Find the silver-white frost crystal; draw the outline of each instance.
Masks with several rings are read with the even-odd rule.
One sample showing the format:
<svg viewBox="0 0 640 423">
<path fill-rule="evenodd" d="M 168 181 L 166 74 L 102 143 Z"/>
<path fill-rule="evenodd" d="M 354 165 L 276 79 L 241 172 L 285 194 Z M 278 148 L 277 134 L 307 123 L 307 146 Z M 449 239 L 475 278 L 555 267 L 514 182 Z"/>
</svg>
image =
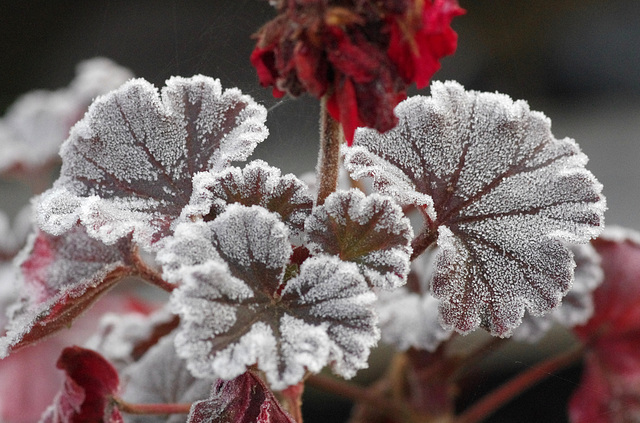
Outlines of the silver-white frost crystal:
<svg viewBox="0 0 640 423">
<path fill-rule="evenodd" d="M 525 313 L 522 323 L 513 333 L 513 339 L 533 343 L 540 340 L 552 326 L 556 323 L 568 328 L 586 323 L 593 314 L 594 308 L 592 293 L 603 281 L 605 275 L 600 265 L 601 258 L 593 246 L 589 244 L 574 244 L 569 247 L 573 253 L 576 264 L 574 283 L 563 299 L 561 305 L 545 316 L 533 316 Z"/>
<path fill-rule="evenodd" d="M 181 326 L 176 341 L 177 353 L 186 359 L 190 370 L 198 377 L 231 379 L 245 372 L 248 366 L 255 365 L 264 372 L 272 388 L 282 389 L 301 381 L 307 371 L 318 372 L 330 362 L 335 372 L 346 377 L 352 377 L 357 370 L 366 366 L 369 351 L 379 337 L 373 305 L 375 296 L 368 287 L 356 264 L 342 261 L 336 257 L 321 255 L 307 259 L 299 266 L 289 261 L 293 251 L 289 239 L 289 231 L 278 215 L 256 205 L 249 207 L 238 204 L 231 204 L 213 221 L 184 222 L 177 226 L 174 237 L 159 252 L 158 259 L 163 265 L 166 279 L 181 285 L 172 294 L 171 301 L 174 311 L 181 316 Z"/>
<path fill-rule="evenodd" d="M 390 292 L 380 292 L 378 296 L 377 311 L 379 316 L 382 340 L 402 351 L 412 348 L 416 348 L 433 352 L 444 341 L 450 338 L 452 330 L 446 329 L 441 325 L 438 310 L 438 300 L 430 293 L 430 288 L 435 255 L 437 254 L 437 248 L 431 248 L 411 263 L 411 273 L 406 285 Z"/>
<path fill-rule="evenodd" d="M 59 236 L 80 220 L 91 236 L 109 244 L 133 232 L 134 240 L 148 249 L 170 233 L 171 226 L 190 199 L 193 175 L 202 171 L 220 171 L 236 160 L 245 160 L 268 134 L 265 124 L 267 110 L 235 88 L 223 90 L 218 80 L 199 75 L 190 78 L 174 77 L 168 80 L 160 95 L 153 85 L 141 79 L 131 80 L 117 90 L 96 99 L 83 119 L 75 125 L 60 151 L 63 161 L 60 177 L 49 191 L 43 194 L 37 205 L 38 220 L 42 229 Z"/>
<path fill-rule="evenodd" d="M 68 136 L 70 127 L 83 115 L 94 98 L 118 87 L 133 76 L 130 71 L 105 58 L 94 58 L 80 63 L 76 69 L 76 76 L 69 86 L 55 91 L 38 90 L 30 92 L 20 97 L 7 111 L 6 115 L 0 119 L 0 173 L 12 170 L 20 170 L 33 171 L 54 161 L 61 144 Z"/>
<path fill-rule="evenodd" d="M 431 290 L 440 301 L 440 314 L 445 325 L 464 333 L 481 326 L 495 335 L 506 336 L 519 324 L 526 309 L 534 315 L 545 313 L 557 305 L 572 283 L 574 261 L 564 242 L 582 243 L 599 234 L 603 225 L 604 199 L 601 194 L 601 186 L 585 166 L 587 158 L 572 139 L 556 140 L 551 132 L 549 119 L 540 112 L 530 111 L 526 102 L 512 100 L 505 95 L 467 91 L 456 82 L 433 83 L 431 97 L 413 97 L 399 104 L 395 111 L 400 120 L 396 128 L 382 135 L 371 129 L 358 129 L 353 146 L 345 152 L 345 163 L 353 178 L 372 177 L 377 190 L 394 197 L 402 204 L 414 204 L 424 211 L 426 225 L 417 238 L 425 240 L 436 239 L 439 249 Z"/>
<path fill-rule="evenodd" d="M 327 197 L 324 204 L 315 208 L 305 222 L 305 233 L 307 237 L 307 245 L 312 255 L 329 254 L 339 257 L 343 260 L 356 263 L 370 286 L 383 289 L 395 288 L 404 284 L 409 270 L 409 259 L 411 252 L 410 242 L 413 237 L 413 232 L 409 220 L 405 218 L 401 208 L 390 197 L 373 194 L 367 197 L 359 190 L 353 189 L 348 191 L 337 191 Z"/>
</svg>

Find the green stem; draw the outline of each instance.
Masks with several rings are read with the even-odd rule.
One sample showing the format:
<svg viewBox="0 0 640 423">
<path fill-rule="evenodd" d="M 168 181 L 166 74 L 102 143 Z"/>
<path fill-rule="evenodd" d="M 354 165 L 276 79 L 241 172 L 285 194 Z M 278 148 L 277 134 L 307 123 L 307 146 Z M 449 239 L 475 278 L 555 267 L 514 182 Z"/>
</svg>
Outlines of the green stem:
<svg viewBox="0 0 640 423">
<path fill-rule="evenodd" d="M 340 128 L 340 124 L 329 115 L 326 105 L 328 94 L 321 99 L 320 136 L 320 149 L 317 167 L 317 182 L 318 186 L 317 201 L 317 205 L 322 205 L 327 197 L 336 190 L 337 186 L 339 170 L 340 146 L 342 139 Z"/>
<path fill-rule="evenodd" d="M 487 417 L 521 393 L 555 372 L 572 364 L 582 357 L 584 350 L 582 344 L 564 353 L 549 359 L 519 374 L 509 381 L 488 394 L 462 413 L 455 421 L 455 423 L 476 423 L 481 421 Z"/>
</svg>

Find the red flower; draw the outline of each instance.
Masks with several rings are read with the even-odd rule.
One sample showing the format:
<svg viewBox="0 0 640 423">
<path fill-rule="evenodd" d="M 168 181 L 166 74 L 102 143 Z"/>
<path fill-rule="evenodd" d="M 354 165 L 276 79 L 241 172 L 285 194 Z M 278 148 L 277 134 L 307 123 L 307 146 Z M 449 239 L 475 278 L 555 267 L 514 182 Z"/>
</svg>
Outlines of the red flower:
<svg viewBox="0 0 640 423">
<path fill-rule="evenodd" d="M 602 423 L 640 420 L 640 244 L 638 234 L 626 234 L 619 230 L 607 232 L 599 239 L 592 242 L 602 259 L 602 265 L 605 277 L 603 284 L 594 293 L 595 308 L 593 317 L 583 326 L 575 328 L 575 332 L 587 345 L 584 375 L 580 386 L 571 399 L 569 406 L 569 414 L 573 423 Z"/>
<path fill-rule="evenodd" d="M 439 59 L 456 51 L 457 35 L 450 27 L 451 19 L 465 12 L 457 5 L 456 0 L 386 0 L 382 1 L 352 0 L 348 1 L 326 0 L 281 0 L 277 5 L 279 15 L 256 33 L 258 41 L 251 58 L 263 86 L 272 86 L 274 96 L 280 97 L 286 93 L 295 96 L 308 92 L 317 97 L 328 95 L 327 108 L 332 117 L 342 123 L 347 142 L 351 144 L 355 130 L 358 126 L 369 126 L 383 132 L 392 128 L 398 123 L 392 109 L 406 97 L 406 89 L 414 80 L 419 88 L 426 86 L 432 75 L 440 68 Z"/>
</svg>

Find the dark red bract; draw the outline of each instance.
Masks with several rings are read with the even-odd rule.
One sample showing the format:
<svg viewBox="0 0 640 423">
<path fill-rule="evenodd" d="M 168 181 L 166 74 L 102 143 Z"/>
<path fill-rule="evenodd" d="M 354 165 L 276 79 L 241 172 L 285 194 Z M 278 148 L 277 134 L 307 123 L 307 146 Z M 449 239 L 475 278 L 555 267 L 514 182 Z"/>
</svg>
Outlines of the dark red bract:
<svg viewBox="0 0 640 423">
<path fill-rule="evenodd" d="M 111 401 L 112 396 L 119 390 L 119 379 L 116 369 L 99 354 L 94 351 L 75 346 L 64 349 L 57 363 L 57 367 L 66 372 L 66 378 L 63 388 L 57 397 L 53 406 L 46 411 L 41 420 L 44 423 L 69 423 L 92 422 L 119 423 L 123 421 L 121 414 Z"/>
<path fill-rule="evenodd" d="M 583 326 L 575 328 L 575 332 L 587 345 L 584 376 L 579 387 L 571 399 L 569 406 L 569 415 L 573 423 L 603 423 L 640 420 L 640 316 L 640 243 L 630 237 L 626 239 L 621 236 L 594 240 L 593 244 L 602 258 L 602 266 L 605 278 L 603 283 L 594 293 L 594 301 L 595 309 L 593 317 Z"/>
<path fill-rule="evenodd" d="M 449 25 L 453 18 L 464 13 L 455 0 L 389 0 L 376 2 L 361 0 L 342 1 L 332 0 L 283 0 L 278 3 L 278 16 L 260 29 L 256 35 L 258 41 L 250 59 L 256 69 L 262 86 L 272 86 L 274 96 L 279 97 L 287 93 L 295 97 L 307 91 L 318 98 L 328 94 L 327 108 L 332 117 L 341 122 L 347 142 L 351 144 L 356 127 L 367 126 L 383 132 L 392 128 L 398 123 L 392 109 L 405 98 L 407 86 L 415 81 L 419 88 L 425 87 L 432 76 L 440 67 L 439 59 L 455 52 L 458 37 Z"/>
<path fill-rule="evenodd" d="M 296 423 L 282 408 L 273 394 L 263 381 L 250 372 L 247 372 L 229 381 L 220 380 L 215 385 L 210 399 L 197 402 L 193 404 L 187 423 L 222 422 L 247 423 Z"/>
</svg>

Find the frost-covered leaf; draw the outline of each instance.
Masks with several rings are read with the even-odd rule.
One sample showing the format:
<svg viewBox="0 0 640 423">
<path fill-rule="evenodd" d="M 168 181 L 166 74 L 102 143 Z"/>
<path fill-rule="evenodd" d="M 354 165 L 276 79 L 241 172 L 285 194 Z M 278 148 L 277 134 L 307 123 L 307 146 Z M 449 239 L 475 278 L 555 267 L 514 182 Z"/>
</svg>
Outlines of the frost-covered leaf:
<svg viewBox="0 0 640 423">
<path fill-rule="evenodd" d="M 168 234 L 172 223 L 189 201 L 192 190 L 192 178 L 196 173 L 207 170 L 220 171 L 235 160 L 244 160 L 267 135 L 265 124 L 266 110 L 235 88 L 223 91 L 218 80 L 202 76 L 189 78 L 173 77 L 162 90 L 162 98 L 150 83 L 140 79 L 130 81 L 117 90 L 97 99 L 83 119 L 72 128 L 69 138 L 61 148 L 63 164 L 60 176 L 52 188 L 43 195 L 37 207 L 39 223 L 44 230 L 55 235 L 61 235 L 80 219 L 91 236 L 110 244 L 133 232 L 133 240 L 148 248 Z"/>
<path fill-rule="evenodd" d="M 57 363 L 57 367 L 66 372 L 66 379 L 62 389 L 50 407 L 46 410 L 41 419 L 40 423 L 64 423 L 87 422 L 123 423 L 122 415 L 110 399 L 119 391 L 119 380 L 117 372 L 108 361 L 94 351 L 75 346 L 64 349 Z"/>
<path fill-rule="evenodd" d="M 203 218 L 207 220 L 213 220 L 224 211 L 228 204 L 235 203 L 247 206 L 258 205 L 278 214 L 291 230 L 301 232 L 306 218 L 310 214 L 313 204 L 313 200 L 307 192 L 305 184 L 290 173 L 282 177 L 279 169 L 268 165 L 262 161 L 253 161 L 241 170 L 235 167 L 228 168 L 221 172 L 211 172 L 199 173 L 194 177 L 193 186 L 193 191 L 190 203 L 184 210 L 183 215 L 187 218 Z"/>
<path fill-rule="evenodd" d="M 295 422 L 282 408 L 273 394 L 265 384 L 251 372 L 245 372 L 234 379 L 227 381 L 218 381 L 212 390 L 210 398 L 193 404 L 187 422 L 192 423 L 228 422 L 241 423 L 291 423 Z"/>
<path fill-rule="evenodd" d="M 32 208 L 28 206 L 23 207 L 12 221 L 9 218 L 4 212 L 0 211 L 0 261 L 13 259 L 16 255 L 24 246 L 33 226 L 32 219 Z"/>
<path fill-rule="evenodd" d="M 515 340 L 533 343 L 539 341 L 550 328 L 556 323 L 568 328 L 585 323 L 593 313 L 594 307 L 592 297 L 593 292 L 603 281 L 603 272 L 600 266 L 601 259 L 595 249 L 589 244 L 574 244 L 570 246 L 576 263 L 575 274 L 575 279 L 570 289 L 563 299 L 561 305 L 545 316 L 533 316 L 528 313 L 523 317 L 522 324 L 514 330 L 513 336 Z"/>
<path fill-rule="evenodd" d="M 437 249 L 430 249 L 412 262 L 407 285 L 391 291 L 378 293 L 378 300 L 376 305 L 380 321 L 380 327 L 383 341 L 394 346 L 399 350 L 403 351 L 412 348 L 434 352 L 440 344 L 451 336 L 452 330 L 445 329 L 441 324 L 438 309 L 438 300 L 430 293 L 430 288 L 433 271 L 433 262 Z"/>
<path fill-rule="evenodd" d="M 322 205 L 315 208 L 305 224 L 305 232 L 307 236 L 307 246 L 312 254 L 329 254 L 337 256 L 342 260 L 356 263 L 370 286 L 387 289 L 395 288 L 405 283 L 409 269 L 410 243 L 414 235 L 409 220 L 405 217 L 400 207 L 390 198 L 374 194 L 367 197 L 359 190 L 354 189 L 347 191 L 339 191 L 331 194 Z"/>
<path fill-rule="evenodd" d="M 125 387 L 121 398 L 131 403 L 149 403 L 153 404 L 170 403 L 189 403 L 208 398 L 215 380 L 194 378 L 188 370 L 185 361 L 177 356 L 174 344 L 174 335 L 164 337 L 154 346 L 137 362 L 127 367 L 123 372 L 121 378 Z M 185 415 L 175 414 L 167 416 L 128 416 L 126 420 L 129 423 L 180 423 L 185 421 Z"/>
<path fill-rule="evenodd" d="M 4 357 L 12 351 L 19 349 L 70 325 L 73 320 L 123 277 L 134 273 L 135 267 L 132 261 L 131 243 L 129 239 L 124 239 L 110 247 L 87 236 L 86 232 L 82 226 L 75 226 L 64 235 L 58 237 L 39 231 L 33 235 L 18 260 L 22 275 L 21 299 L 9 309 L 10 320 L 4 337 L 0 338 L 0 357 Z"/>
<path fill-rule="evenodd" d="M 90 339 L 85 342 L 84 346 L 98 352 L 107 359 L 119 370 L 137 361 L 162 338 L 172 332 L 179 324 L 178 317 L 171 313 L 166 306 L 155 311 L 146 304 L 142 304 L 138 309 L 130 313 L 106 313 L 101 317 L 98 328 Z"/>
<path fill-rule="evenodd" d="M 288 240 L 288 231 L 277 215 L 259 206 L 247 207 L 232 203 L 222 214 L 211 222 L 184 222 L 176 228 L 175 237 L 157 254 L 165 269 L 165 275 L 169 281 L 181 284 L 171 297 L 174 310 L 181 316 L 181 327 L 176 339 L 178 353 L 187 360 L 190 370 L 198 377 L 218 377 L 230 379 L 244 373 L 249 366 L 255 365 L 266 374 L 268 382 L 275 389 L 282 389 L 299 382 L 307 371 L 317 372 L 331 362 L 336 373 L 346 377 L 352 377 L 358 369 L 365 367 L 370 347 L 376 343 L 379 336 L 372 304 L 375 298 L 354 263 L 344 262 L 333 256 L 320 256 L 307 259 L 299 266 L 289 261 L 293 251 Z"/>
<path fill-rule="evenodd" d="M 15 171 L 33 171 L 55 160 L 61 144 L 66 139 L 73 124 L 80 119 L 93 99 L 98 96 L 118 87 L 133 76 L 130 71 L 105 58 L 96 58 L 79 63 L 76 70 L 76 76 L 68 87 L 52 91 L 37 90 L 23 95 L 10 107 L 5 115 L 0 121 L 0 172 Z"/>
<path fill-rule="evenodd" d="M 71 328 L 62 331 L 27 348 L 23 348 L 0 361 L 0 420 L 4 423 L 32 423 L 38 421 L 42 414 L 52 403 L 64 381 L 64 374 L 56 366 L 56 362 L 65 347 L 83 343 L 95 333 L 101 315 L 108 311 L 125 315 L 141 308 L 140 301 L 130 296 L 112 292 L 108 294 L 76 320 Z M 26 375 L 37 375 L 37 377 L 24 376 Z"/>
<path fill-rule="evenodd" d="M 455 82 L 433 83 L 431 97 L 414 97 L 398 105 L 395 112 L 401 121 L 396 128 L 382 135 L 371 129 L 359 129 L 353 146 L 345 153 L 345 163 L 354 178 L 373 177 L 375 187 L 404 204 L 414 204 L 424 210 L 426 225 L 413 243 L 414 256 L 436 240 L 440 249 L 431 290 L 440 301 L 440 312 L 446 325 L 465 333 L 481 325 L 495 335 L 506 336 L 518 325 L 526 309 L 537 316 L 556 306 L 571 284 L 573 261 L 563 242 L 583 243 L 598 234 L 603 224 L 604 200 L 600 193 L 602 187 L 585 167 L 587 158 L 572 139 L 556 140 L 550 132 L 550 120 L 541 113 L 530 111 L 527 104 L 500 94 L 468 92 Z"/>
</svg>

